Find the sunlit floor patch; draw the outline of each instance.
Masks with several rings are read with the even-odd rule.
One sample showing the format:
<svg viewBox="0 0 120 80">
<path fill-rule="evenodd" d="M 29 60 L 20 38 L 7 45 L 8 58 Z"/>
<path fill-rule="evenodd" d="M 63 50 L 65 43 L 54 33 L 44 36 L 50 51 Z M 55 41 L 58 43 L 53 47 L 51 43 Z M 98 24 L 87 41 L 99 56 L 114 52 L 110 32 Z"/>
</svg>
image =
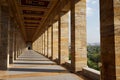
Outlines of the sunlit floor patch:
<svg viewBox="0 0 120 80">
<path fill-rule="evenodd" d="M 76 75 L 71 73 L 65 69 L 65 68 L 58 65 L 54 62 L 49 60 L 49 59 L 34 51 L 30 50 L 31 51 L 27 51 L 20 56 L 19 57 L 14 63 L 12 66 L 11 64 L 8 71 L 0 71 L 0 80 L 86 80 Z"/>
</svg>

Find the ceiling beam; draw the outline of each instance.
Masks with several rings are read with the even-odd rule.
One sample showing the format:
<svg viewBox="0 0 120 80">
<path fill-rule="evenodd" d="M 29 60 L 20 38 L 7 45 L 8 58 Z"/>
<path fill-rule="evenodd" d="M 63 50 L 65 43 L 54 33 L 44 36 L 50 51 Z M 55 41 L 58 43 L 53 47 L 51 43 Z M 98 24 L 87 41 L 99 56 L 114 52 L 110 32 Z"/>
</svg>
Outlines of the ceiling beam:
<svg viewBox="0 0 120 80">
<path fill-rule="evenodd" d="M 23 22 L 34 22 L 32 23 L 36 22 L 34 23 L 40 23 L 40 21 L 28 20 L 23 20 Z"/>
<path fill-rule="evenodd" d="M 26 28 L 26 26 L 38 26 L 40 24 L 24 24 Z"/>
<path fill-rule="evenodd" d="M 24 17 L 33 17 L 37 18 L 35 17 L 40 18 L 44 18 L 46 16 L 44 15 L 45 16 L 38 15 L 34 15 L 26 14 L 21 15 Z"/>
<path fill-rule="evenodd" d="M 22 10 L 26 10 L 39 11 L 47 11 L 49 8 L 35 7 L 33 6 L 20 6 Z"/>
</svg>

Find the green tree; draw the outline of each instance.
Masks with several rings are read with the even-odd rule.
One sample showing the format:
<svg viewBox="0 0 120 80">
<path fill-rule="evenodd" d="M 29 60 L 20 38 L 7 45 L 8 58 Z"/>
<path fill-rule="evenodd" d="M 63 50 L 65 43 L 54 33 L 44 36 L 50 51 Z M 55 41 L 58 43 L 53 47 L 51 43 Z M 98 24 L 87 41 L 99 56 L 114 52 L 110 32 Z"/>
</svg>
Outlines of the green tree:
<svg viewBox="0 0 120 80">
<path fill-rule="evenodd" d="M 100 46 L 96 45 L 91 45 L 87 46 L 87 59 L 88 57 L 87 63 L 88 67 L 98 70 L 100 70 L 98 63 L 100 62 Z"/>
</svg>

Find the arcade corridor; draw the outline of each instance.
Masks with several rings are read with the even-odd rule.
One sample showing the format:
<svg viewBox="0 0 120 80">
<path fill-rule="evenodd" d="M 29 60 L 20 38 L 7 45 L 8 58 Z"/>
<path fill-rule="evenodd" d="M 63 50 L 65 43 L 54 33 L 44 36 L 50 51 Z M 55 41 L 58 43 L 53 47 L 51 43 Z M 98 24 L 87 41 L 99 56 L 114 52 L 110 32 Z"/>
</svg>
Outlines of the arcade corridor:
<svg viewBox="0 0 120 80">
<path fill-rule="evenodd" d="M 82 76 L 78 77 L 77 75 L 73 74 L 72 73 L 77 73 L 82 74 L 95 80 L 120 80 L 120 0 L 100 0 L 100 34 L 101 62 L 99 63 L 100 71 L 98 72 L 94 70 L 88 69 L 87 63 L 87 59 L 86 26 L 86 0 L 0 0 L 0 79 L 4 80 L 5 79 L 10 79 L 23 80 L 26 78 L 33 80 L 35 78 L 39 80 L 48 80 L 52 78 L 52 80 L 86 80 L 82 78 Z M 71 73 L 70 74 L 66 69 L 68 69 Z M 68 60 L 70 56 L 71 60 Z M 60 66 L 65 66 L 66 68 Z M 30 49 L 30 51 L 26 50 Z M 93 21 L 95 20 L 90 20 Z"/>
</svg>

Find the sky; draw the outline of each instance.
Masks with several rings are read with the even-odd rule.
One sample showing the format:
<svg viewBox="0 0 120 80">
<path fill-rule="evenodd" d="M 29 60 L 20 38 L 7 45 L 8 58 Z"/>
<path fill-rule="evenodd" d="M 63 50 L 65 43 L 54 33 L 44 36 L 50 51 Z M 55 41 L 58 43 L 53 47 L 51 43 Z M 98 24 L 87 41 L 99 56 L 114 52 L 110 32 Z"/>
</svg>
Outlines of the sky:
<svg viewBox="0 0 120 80">
<path fill-rule="evenodd" d="M 87 0 L 87 43 L 100 43 L 100 24 L 99 11 L 99 0 Z"/>
</svg>

